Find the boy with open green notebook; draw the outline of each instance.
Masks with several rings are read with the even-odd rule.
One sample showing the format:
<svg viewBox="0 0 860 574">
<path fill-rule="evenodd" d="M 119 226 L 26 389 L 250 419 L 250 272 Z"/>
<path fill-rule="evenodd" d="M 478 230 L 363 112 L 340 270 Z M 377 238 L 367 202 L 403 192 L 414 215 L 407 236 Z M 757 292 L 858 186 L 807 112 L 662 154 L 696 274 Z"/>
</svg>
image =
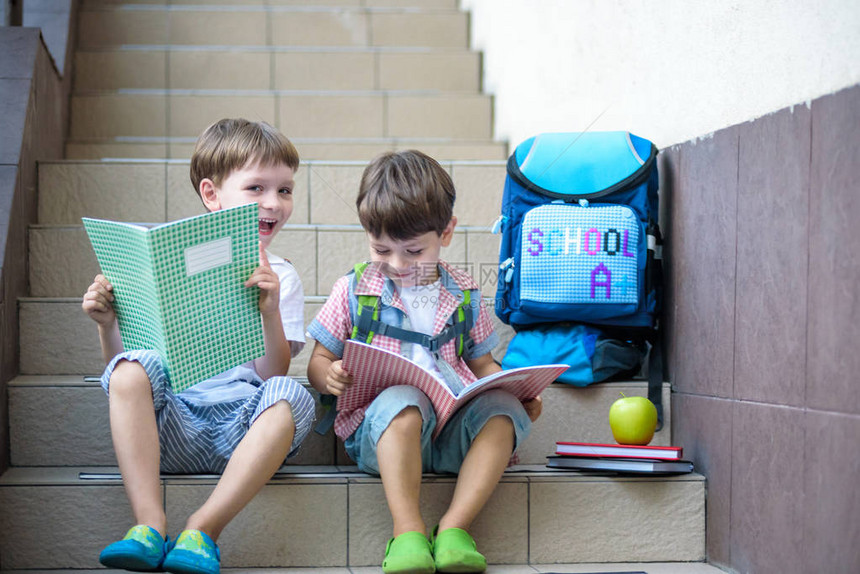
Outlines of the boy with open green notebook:
<svg viewBox="0 0 860 574">
<path fill-rule="evenodd" d="M 294 174 L 299 165 L 298 153 L 289 140 L 268 124 L 227 118 L 208 127 L 199 138 L 191 161 L 191 181 L 209 212 L 257 202 L 259 210 L 260 263 L 243 285 L 258 288 L 264 355 L 175 393 L 162 357 L 153 350 L 125 350 L 120 336 L 112 286 L 103 275 L 98 275 L 83 298 L 83 310 L 97 323 L 106 367 L 101 384 L 109 396 L 111 431 L 119 467 L 136 523 L 121 540 L 106 546 L 99 558 L 105 566 L 138 571 L 156 570 L 194 574 L 217 574 L 220 570 L 220 553 L 215 541 L 225 526 L 246 506 L 308 434 L 314 417 L 314 402 L 307 390 L 286 375 L 292 356 L 303 348 L 303 290 L 297 273 L 288 262 L 265 251 L 293 211 Z M 183 530 L 173 542 L 167 535 L 167 523 L 161 492 L 160 473 L 222 473 L 208 500 L 186 520 Z M 202 291 L 197 297 L 212 296 Z"/>
</svg>

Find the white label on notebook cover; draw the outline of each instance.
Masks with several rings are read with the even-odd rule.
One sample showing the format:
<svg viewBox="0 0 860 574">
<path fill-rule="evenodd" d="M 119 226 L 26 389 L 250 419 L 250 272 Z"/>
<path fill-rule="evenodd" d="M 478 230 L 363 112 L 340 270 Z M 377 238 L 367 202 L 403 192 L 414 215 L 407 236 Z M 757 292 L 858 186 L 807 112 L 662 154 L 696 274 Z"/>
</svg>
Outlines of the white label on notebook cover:
<svg viewBox="0 0 860 574">
<path fill-rule="evenodd" d="M 191 276 L 232 263 L 232 239 L 230 236 L 222 238 L 186 248 L 184 252 L 187 276 Z"/>
</svg>

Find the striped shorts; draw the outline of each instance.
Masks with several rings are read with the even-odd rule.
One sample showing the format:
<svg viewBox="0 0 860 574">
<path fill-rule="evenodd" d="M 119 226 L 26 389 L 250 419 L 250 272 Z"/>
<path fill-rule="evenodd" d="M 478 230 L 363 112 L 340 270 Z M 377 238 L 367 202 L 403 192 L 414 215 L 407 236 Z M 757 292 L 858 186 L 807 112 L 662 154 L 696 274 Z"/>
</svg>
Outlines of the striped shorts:
<svg viewBox="0 0 860 574">
<path fill-rule="evenodd" d="M 139 362 L 150 379 L 160 443 L 160 466 L 163 473 L 221 473 L 238 445 L 258 416 L 281 399 L 290 404 L 296 429 L 288 458 L 294 455 L 312 427 L 316 412 L 313 397 L 301 384 L 288 377 L 273 377 L 264 382 L 247 381 L 258 388 L 248 397 L 221 403 L 201 405 L 173 393 L 158 352 L 135 350 L 122 353 L 113 358 L 101 378 L 101 385 L 108 395 L 110 377 L 119 360 Z"/>
</svg>

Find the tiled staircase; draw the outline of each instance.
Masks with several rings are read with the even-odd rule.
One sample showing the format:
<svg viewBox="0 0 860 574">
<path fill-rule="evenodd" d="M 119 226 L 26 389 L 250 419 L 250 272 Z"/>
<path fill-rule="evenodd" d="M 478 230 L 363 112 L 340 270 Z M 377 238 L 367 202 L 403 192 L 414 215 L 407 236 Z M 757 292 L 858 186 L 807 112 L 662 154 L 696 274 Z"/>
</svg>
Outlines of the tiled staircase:
<svg viewBox="0 0 860 574">
<path fill-rule="evenodd" d="M 468 50 L 468 15 L 457 10 L 456 0 L 147 0 L 83 0 L 82 5 L 67 160 L 39 165 L 39 223 L 30 229 L 30 297 L 20 300 L 21 374 L 9 385 L 11 467 L 0 479 L 0 570 L 96 569 L 99 549 L 125 531 L 132 521 L 111 447 L 106 396 L 92 377 L 103 370 L 95 327 L 80 310 L 80 298 L 98 268 L 79 220 L 82 215 L 154 223 L 202 212 L 188 178 L 188 158 L 196 134 L 218 117 L 239 116 L 270 121 L 294 140 L 302 156 L 292 218 L 272 247 L 292 260 L 304 282 L 307 322 L 319 308 L 335 279 L 367 253 L 353 205 L 364 163 L 379 151 L 417 147 L 439 159 L 452 175 L 458 191 L 456 239 L 443 257 L 472 271 L 488 296 L 493 294 L 498 242 L 487 230 L 498 211 L 507 145 L 492 140 L 492 99 L 480 91 L 480 55 Z M 644 380 L 577 389 L 556 384 L 545 392 L 545 411 L 520 455 L 523 466 L 511 468 L 474 526 L 474 536 L 492 564 L 521 565 L 531 573 L 541 564 L 600 562 L 684 562 L 705 560 L 704 478 L 697 474 L 668 478 L 613 478 L 548 471 L 543 465 L 556 440 L 612 441 L 605 415 L 618 393 L 646 395 Z M 222 534 L 223 566 L 235 569 L 317 567 L 333 573 L 378 564 L 391 527 L 379 479 L 355 472 L 332 435 L 310 437 L 296 463 L 285 468 Z M 168 519 L 174 531 L 211 490 L 215 476 L 165 476 L 163 482 Z M 427 475 L 421 491 L 427 523 L 438 519 L 453 488 L 453 478 Z M 669 385 L 663 387 L 668 422 L 653 444 L 670 444 Z M 303 378 L 309 350 L 294 359 L 290 374 Z M 503 341 L 509 341 L 512 331 L 498 322 Z"/>
</svg>

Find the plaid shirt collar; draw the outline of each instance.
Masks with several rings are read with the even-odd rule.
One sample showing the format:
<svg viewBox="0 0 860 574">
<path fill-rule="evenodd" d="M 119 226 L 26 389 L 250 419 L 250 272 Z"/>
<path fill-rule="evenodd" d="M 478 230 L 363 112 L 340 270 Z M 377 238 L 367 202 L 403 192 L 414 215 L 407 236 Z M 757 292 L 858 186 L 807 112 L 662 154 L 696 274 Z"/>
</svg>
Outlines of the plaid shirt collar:
<svg viewBox="0 0 860 574">
<path fill-rule="evenodd" d="M 472 277 L 467 272 L 453 267 L 445 261 L 440 260 L 437 267 L 442 286 L 439 293 L 439 304 L 436 314 L 436 332 L 440 331 L 462 301 L 462 292 L 468 290 L 477 290 L 478 286 Z M 382 303 L 397 308 L 406 315 L 407 311 L 393 281 L 382 273 L 379 264 L 371 262 L 365 270 L 355 288 L 355 295 L 367 295 L 380 297 Z M 461 293 L 456 297 L 451 291 Z"/>
</svg>

